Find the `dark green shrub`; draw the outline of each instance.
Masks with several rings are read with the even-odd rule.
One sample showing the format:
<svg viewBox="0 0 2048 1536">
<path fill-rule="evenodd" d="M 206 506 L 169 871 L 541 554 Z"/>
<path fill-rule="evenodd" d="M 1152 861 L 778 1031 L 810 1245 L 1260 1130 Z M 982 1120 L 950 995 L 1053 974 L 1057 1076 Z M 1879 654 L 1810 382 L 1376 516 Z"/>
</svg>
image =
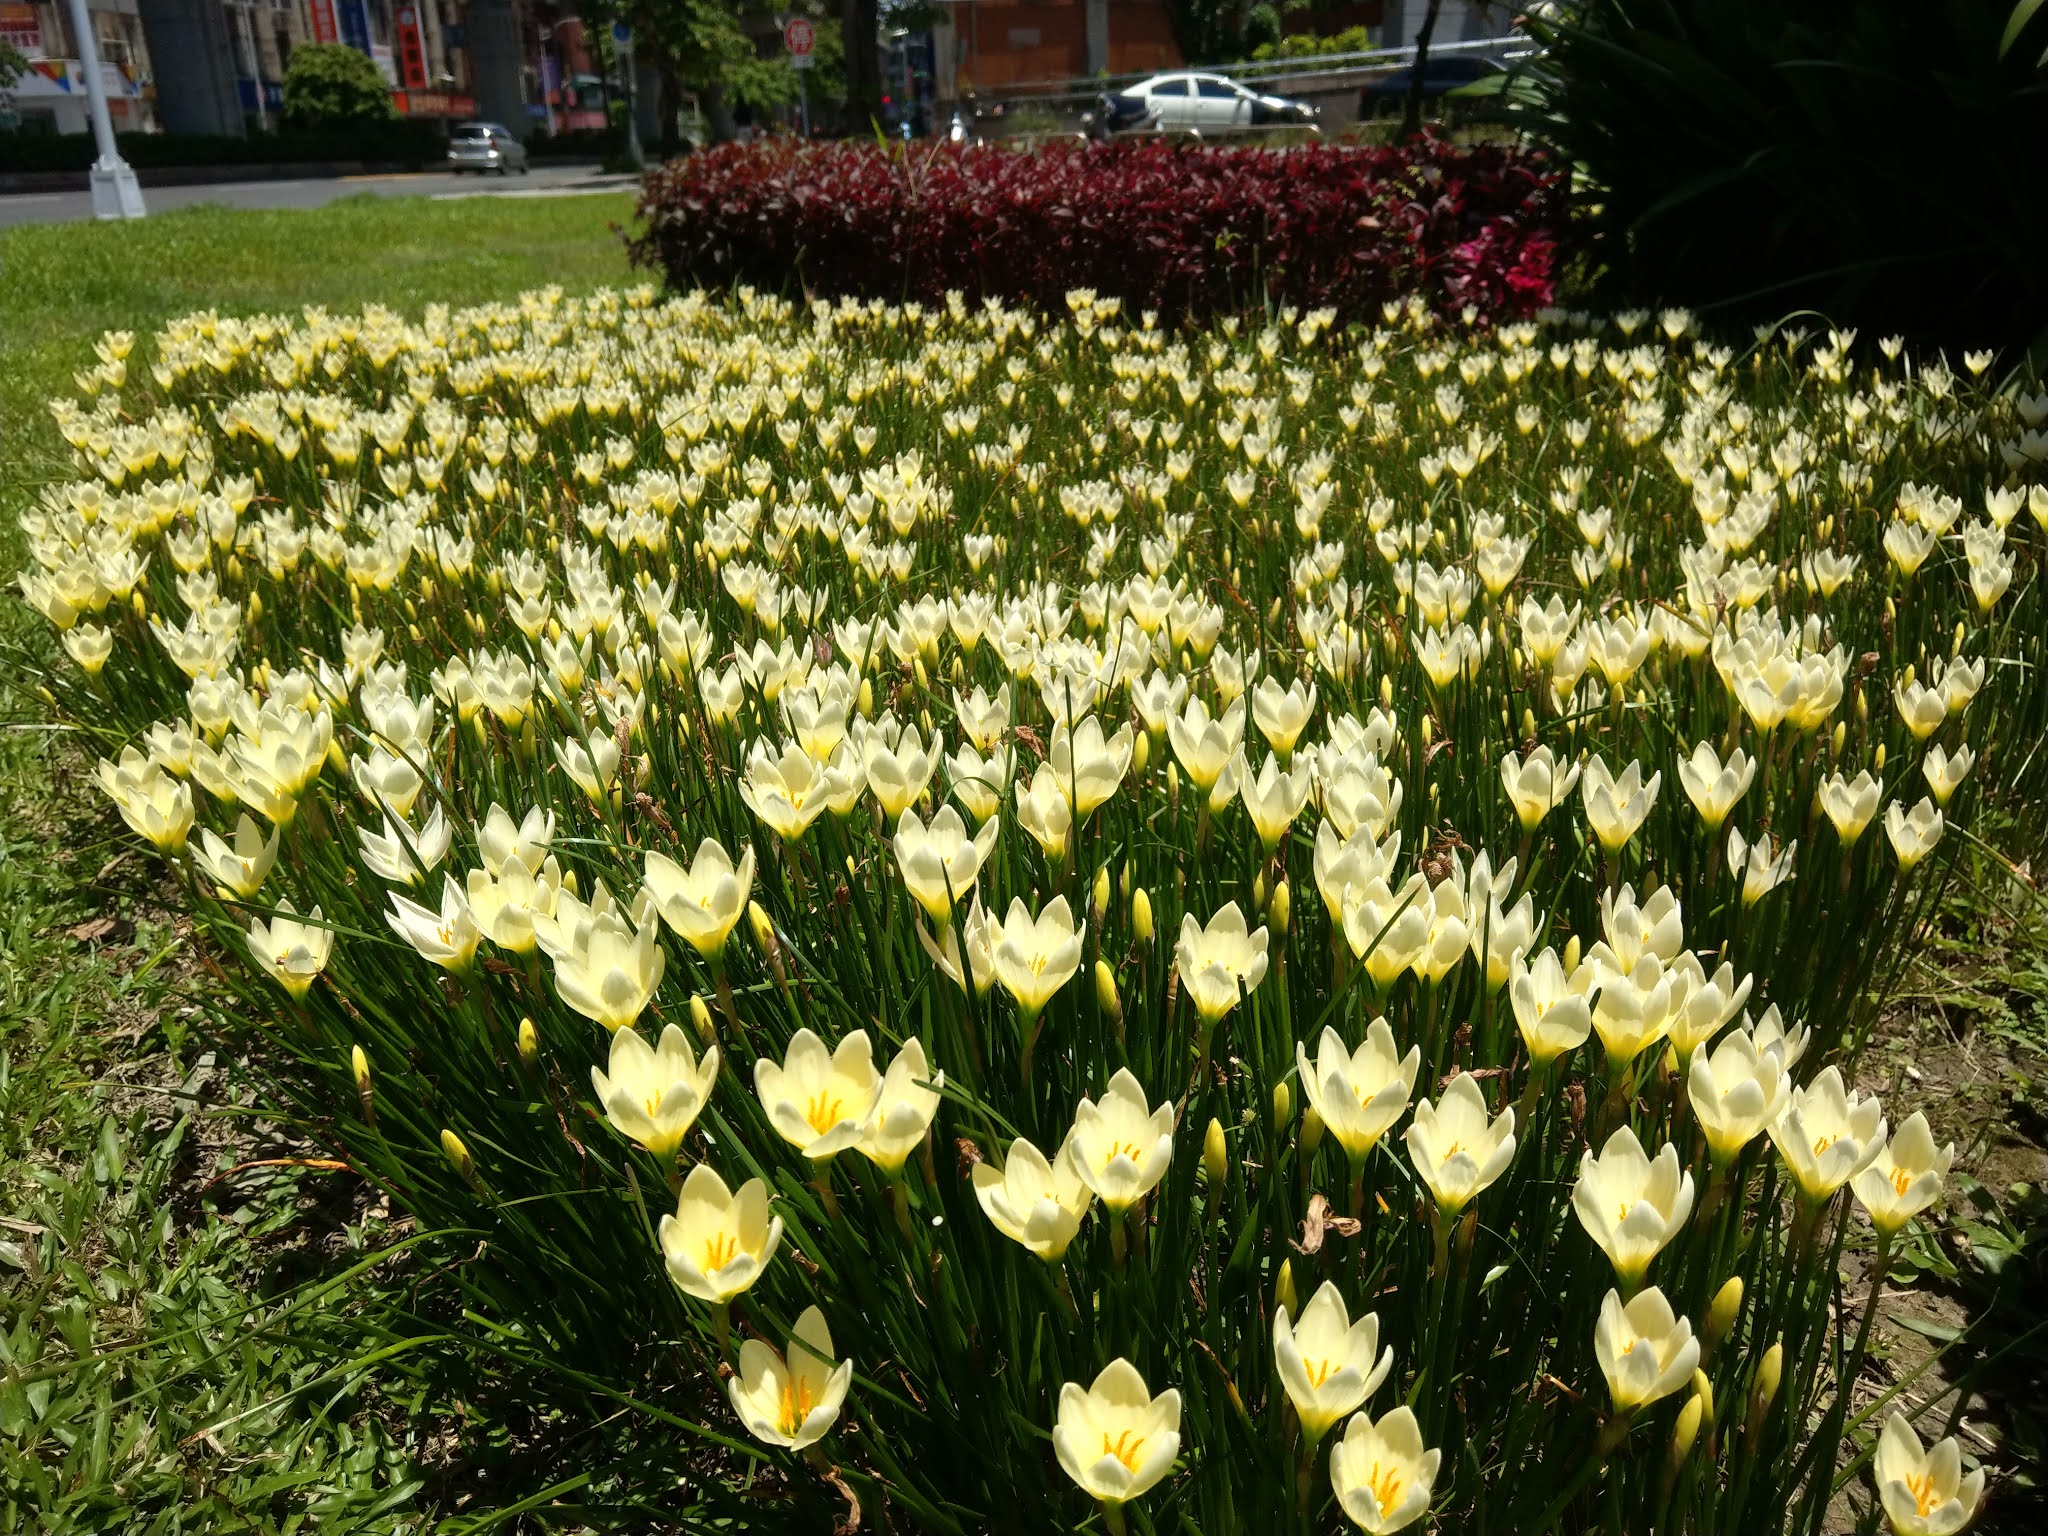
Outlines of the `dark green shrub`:
<svg viewBox="0 0 2048 1536">
<path fill-rule="evenodd" d="M 369 56 L 343 44 L 308 44 L 293 51 L 283 82 L 285 118 L 295 126 L 322 127 L 388 119 L 395 115 L 389 86 Z"/>
<path fill-rule="evenodd" d="M 1945 345 L 2024 347 L 2048 342 L 2048 108 L 2048 7 L 2011 0 L 1576 0 L 1529 24 L 1547 50 L 1530 79 L 1536 101 L 1521 120 L 1576 160 L 1598 189 L 1606 273 L 1617 298 L 1690 304 L 1724 323 L 1760 322 L 1810 308 L 1838 323 Z"/>
</svg>

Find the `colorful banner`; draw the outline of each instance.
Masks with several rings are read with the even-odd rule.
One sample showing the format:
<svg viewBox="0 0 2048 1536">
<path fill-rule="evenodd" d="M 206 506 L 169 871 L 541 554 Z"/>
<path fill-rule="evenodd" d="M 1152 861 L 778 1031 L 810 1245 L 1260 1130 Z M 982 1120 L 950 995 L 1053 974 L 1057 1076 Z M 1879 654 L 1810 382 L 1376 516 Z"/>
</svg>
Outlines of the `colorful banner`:
<svg viewBox="0 0 2048 1536">
<path fill-rule="evenodd" d="M 340 40 L 340 36 L 335 7 L 336 0 L 309 0 L 310 22 L 313 42 L 331 44 Z"/>
<path fill-rule="evenodd" d="M 394 13 L 394 25 L 396 33 L 396 52 L 399 84 L 406 89 L 421 89 L 429 84 L 423 37 L 417 10 L 413 4 L 399 4 Z"/>
<path fill-rule="evenodd" d="M 33 5 L 10 0 L 0 4 L 0 43 L 12 47 L 27 59 L 34 60 L 45 56 L 38 14 Z"/>
</svg>

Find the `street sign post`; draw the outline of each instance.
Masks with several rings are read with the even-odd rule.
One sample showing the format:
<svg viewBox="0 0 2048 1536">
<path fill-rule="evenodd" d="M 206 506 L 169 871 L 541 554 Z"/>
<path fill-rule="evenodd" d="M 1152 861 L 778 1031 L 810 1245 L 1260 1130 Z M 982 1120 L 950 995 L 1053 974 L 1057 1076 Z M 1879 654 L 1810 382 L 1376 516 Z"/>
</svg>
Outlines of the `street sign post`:
<svg viewBox="0 0 2048 1536">
<path fill-rule="evenodd" d="M 784 28 L 784 39 L 792 68 L 798 72 L 800 118 L 802 132 L 805 139 L 809 138 L 809 126 L 806 81 L 808 71 L 813 67 L 814 29 L 807 17 L 795 16 L 787 21 Z"/>
</svg>

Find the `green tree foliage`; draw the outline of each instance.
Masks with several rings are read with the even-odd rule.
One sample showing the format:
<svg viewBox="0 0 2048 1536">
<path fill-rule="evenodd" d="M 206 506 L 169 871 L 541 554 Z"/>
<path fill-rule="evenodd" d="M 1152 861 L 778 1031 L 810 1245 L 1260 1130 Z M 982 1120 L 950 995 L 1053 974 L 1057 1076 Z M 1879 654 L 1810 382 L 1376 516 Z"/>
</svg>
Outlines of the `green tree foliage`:
<svg viewBox="0 0 2048 1536">
<path fill-rule="evenodd" d="M 1576 0 L 1528 23 L 1547 51 L 1515 93 L 1535 98 L 1519 118 L 1573 158 L 1595 185 L 1609 281 L 1617 298 L 1690 304 L 1725 324 L 1769 321 L 1803 307 L 1834 322 L 1946 345 L 2048 348 L 2048 158 L 2048 6 L 2029 0 Z"/>
<path fill-rule="evenodd" d="M 294 127 L 329 128 L 355 123 L 388 119 L 395 115 L 389 86 L 369 56 L 343 44 L 307 44 L 293 51 L 283 81 L 284 115 Z"/>
</svg>

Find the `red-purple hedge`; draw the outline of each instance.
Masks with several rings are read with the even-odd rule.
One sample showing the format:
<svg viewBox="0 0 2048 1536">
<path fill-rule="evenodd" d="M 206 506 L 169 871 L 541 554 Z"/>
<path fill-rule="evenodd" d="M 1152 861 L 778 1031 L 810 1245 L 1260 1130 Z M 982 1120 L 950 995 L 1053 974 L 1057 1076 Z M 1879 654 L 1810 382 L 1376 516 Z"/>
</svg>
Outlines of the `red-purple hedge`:
<svg viewBox="0 0 2048 1536">
<path fill-rule="evenodd" d="M 779 292 L 937 302 L 948 290 L 1057 307 L 1068 290 L 1085 286 L 1170 318 L 1232 311 L 1261 300 L 1337 308 L 1345 316 L 1376 312 L 1381 301 L 1415 292 L 1447 311 L 1472 305 L 1491 317 L 1521 317 L 1552 301 L 1568 224 L 1568 170 L 1536 153 L 1501 144 L 1461 146 L 1430 138 L 1400 147 L 1222 148 L 1159 140 L 1060 144 L 1032 150 L 778 141 L 717 147 L 668 164 L 647 177 L 632 257 L 681 288 L 747 283 Z"/>
</svg>

